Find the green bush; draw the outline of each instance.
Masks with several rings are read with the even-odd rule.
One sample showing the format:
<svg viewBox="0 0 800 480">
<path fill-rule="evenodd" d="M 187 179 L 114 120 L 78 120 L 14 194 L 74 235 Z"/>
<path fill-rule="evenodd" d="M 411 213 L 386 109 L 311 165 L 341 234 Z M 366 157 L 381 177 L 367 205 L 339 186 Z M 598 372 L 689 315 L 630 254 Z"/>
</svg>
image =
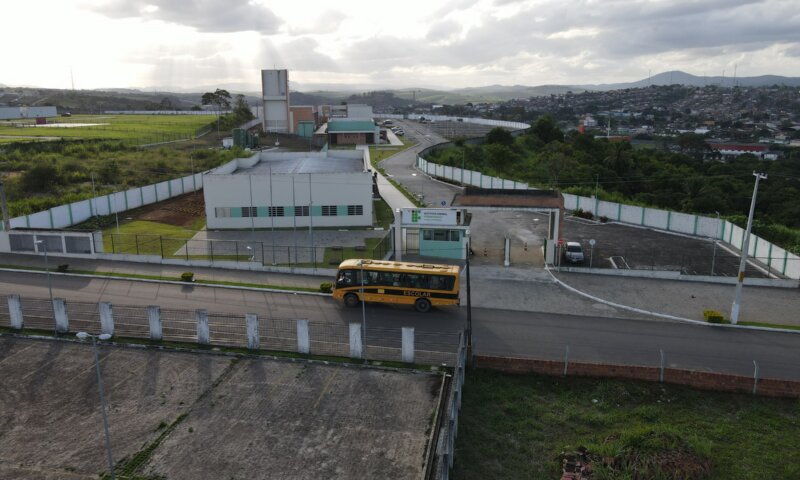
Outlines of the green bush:
<svg viewBox="0 0 800 480">
<path fill-rule="evenodd" d="M 593 214 L 589 211 L 584 210 L 577 208 L 572 212 L 573 216 L 581 218 L 589 219 L 593 219 Z"/>
<path fill-rule="evenodd" d="M 67 264 L 61 264 L 57 266 L 57 271 L 63 273 L 67 272 L 69 267 L 69 265 Z"/>
<path fill-rule="evenodd" d="M 194 280 L 193 276 L 193 272 L 185 272 L 181 274 L 181 280 L 185 282 L 193 282 Z"/>
<path fill-rule="evenodd" d="M 709 323 L 719 324 L 726 323 L 730 323 L 724 318 L 723 314 L 718 311 L 714 310 L 704 310 L 703 313 L 704 319 Z"/>
<path fill-rule="evenodd" d="M 332 283 L 328 282 L 325 282 L 321 283 L 319 288 L 321 293 L 331 293 L 332 291 Z"/>
</svg>

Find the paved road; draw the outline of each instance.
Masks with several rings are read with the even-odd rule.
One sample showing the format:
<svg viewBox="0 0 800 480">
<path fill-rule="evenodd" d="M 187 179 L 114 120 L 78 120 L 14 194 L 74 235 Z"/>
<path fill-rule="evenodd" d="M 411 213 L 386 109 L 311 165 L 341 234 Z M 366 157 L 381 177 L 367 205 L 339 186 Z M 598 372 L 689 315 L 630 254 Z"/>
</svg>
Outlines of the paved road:
<svg viewBox="0 0 800 480">
<path fill-rule="evenodd" d="M 476 353 L 563 360 L 568 345 L 571 361 L 626 363 L 657 366 L 659 362 L 659 349 L 665 350 L 667 366 L 752 376 L 753 360 L 758 361 L 762 378 L 768 377 L 800 380 L 800 335 L 693 325 L 659 321 L 551 313 L 496 310 L 475 308 L 473 312 L 474 341 Z M 120 305 L 141 305 L 158 304 L 165 308 L 198 309 L 236 313 L 253 312 L 277 318 L 302 318 L 339 325 L 361 321 L 361 309 L 346 309 L 331 299 L 323 297 L 230 290 L 210 287 L 146 284 L 124 280 L 100 280 L 65 277 L 53 277 L 54 294 L 61 297 L 92 302 L 105 301 Z M 368 341 L 390 341 L 380 337 L 380 328 L 411 326 L 435 344 L 435 332 L 452 333 L 461 329 L 466 321 L 466 310 L 462 308 L 439 309 L 426 315 L 420 315 L 405 307 L 367 305 L 367 327 L 377 330 Z M 0 292 L 47 298 L 47 288 L 40 275 L 1 272 L 0 277 Z"/>
<path fill-rule="evenodd" d="M 421 195 L 426 206 L 433 207 L 441 207 L 443 201 L 449 206 L 455 194 L 461 191 L 460 188 L 441 182 L 433 180 L 414 168 L 416 156 L 420 151 L 433 145 L 448 141 L 435 134 L 419 123 L 410 121 L 400 121 L 395 123 L 402 125 L 408 137 L 412 137 L 418 141 L 417 145 L 382 161 L 381 165 L 392 178 L 402 184 L 410 191 L 417 196 Z"/>
</svg>

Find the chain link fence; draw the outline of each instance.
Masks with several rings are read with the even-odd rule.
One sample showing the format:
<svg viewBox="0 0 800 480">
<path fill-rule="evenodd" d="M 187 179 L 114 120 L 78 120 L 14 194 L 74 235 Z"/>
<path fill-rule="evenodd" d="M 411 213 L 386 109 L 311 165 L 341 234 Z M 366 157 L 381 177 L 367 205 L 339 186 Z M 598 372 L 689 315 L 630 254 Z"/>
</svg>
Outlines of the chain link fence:
<svg viewBox="0 0 800 480">
<path fill-rule="evenodd" d="M 229 240 L 199 240 L 143 234 L 106 234 L 104 244 L 107 253 L 133 255 L 153 255 L 169 259 L 246 262 L 256 262 L 265 265 L 324 268 L 338 266 L 343 260 L 353 258 L 382 259 L 393 249 L 392 234 L 388 233 L 380 239 L 366 238 L 366 245 L 354 246 L 334 246 L 317 245 L 313 246 L 281 245 L 263 241 Z"/>
</svg>

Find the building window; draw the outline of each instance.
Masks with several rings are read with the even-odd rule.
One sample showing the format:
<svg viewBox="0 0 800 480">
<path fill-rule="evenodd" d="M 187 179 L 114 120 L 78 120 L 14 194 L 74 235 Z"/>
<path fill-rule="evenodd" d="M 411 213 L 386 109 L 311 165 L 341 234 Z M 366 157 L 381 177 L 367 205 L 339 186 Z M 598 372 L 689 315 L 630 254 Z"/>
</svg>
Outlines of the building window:
<svg viewBox="0 0 800 480">
<path fill-rule="evenodd" d="M 452 242 L 456 242 L 460 240 L 460 231 L 458 230 L 450 230 L 449 233 L 449 240 Z"/>
<path fill-rule="evenodd" d="M 309 216 L 309 206 L 295 206 L 294 209 L 294 215 L 297 216 Z"/>
<path fill-rule="evenodd" d="M 363 205 L 349 205 L 347 208 L 347 215 L 350 216 L 359 216 L 363 215 Z"/>
<path fill-rule="evenodd" d="M 323 205 L 322 208 L 322 216 L 337 216 L 337 206 L 335 205 Z"/>
<path fill-rule="evenodd" d="M 448 235 L 447 236 L 448 232 L 447 230 L 434 230 L 433 233 L 433 240 L 436 241 L 447 241 Z"/>
<path fill-rule="evenodd" d="M 244 217 L 257 217 L 257 207 L 241 207 L 241 216 Z"/>
<path fill-rule="evenodd" d="M 231 216 L 230 207 L 216 207 L 215 210 L 215 216 L 218 218 L 224 218 L 229 217 Z"/>
<path fill-rule="evenodd" d="M 271 217 L 283 217 L 285 212 L 284 211 L 284 207 L 282 206 L 270 206 L 272 207 L 268 207 L 268 216 Z"/>
<path fill-rule="evenodd" d="M 433 235 L 432 230 L 423 230 L 423 240 L 429 241 L 433 239 Z"/>
</svg>

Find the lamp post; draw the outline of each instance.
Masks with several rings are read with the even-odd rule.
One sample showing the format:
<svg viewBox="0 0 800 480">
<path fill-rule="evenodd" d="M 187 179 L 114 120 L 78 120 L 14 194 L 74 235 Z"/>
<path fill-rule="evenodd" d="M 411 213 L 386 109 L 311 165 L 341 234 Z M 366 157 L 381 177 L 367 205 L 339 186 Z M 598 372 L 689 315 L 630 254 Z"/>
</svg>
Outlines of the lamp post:
<svg viewBox="0 0 800 480">
<path fill-rule="evenodd" d="M 55 311 L 53 298 L 51 277 L 49 269 L 49 265 L 47 247 L 45 240 L 38 240 L 34 243 L 42 247 L 44 251 L 45 264 L 47 279 L 49 296 L 52 314 L 53 314 L 53 320 L 55 325 Z M 57 335 L 57 327 L 54 326 L 54 335 Z"/>
<path fill-rule="evenodd" d="M 735 295 L 731 312 L 731 323 L 735 325 L 738 321 L 743 283 L 745 275 L 745 269 L 748 255 L 750 235 L 753 220 L 759 181 L 762 179 L 766 180 L 768 175 L 760 173 L 752 172 L 756 178 L 753 193 L 743 245 L 741 258 L 735 291 Z"/>
<path fill-rule="evenodd" d="M 254 261 L 254 256 L 253 251 L 251 246 L 246 246 L 247 251 L 248 249 L 248 254 L 249 260 L 250 262 Z"/>
<path fill-rule="evenodd" d="M 365 283 L 364 278 L 364 261 L 363 259 L 359 261 L 360 270 L 361 290 L 362 316 L 362 330 L 363 356 L 365 360 L 366 358 L 367 345 L 366 326 L 365 301 L 364 296 L 365 292 L 364 287 Z"/>
<path fill-rule="evenodd" d="M 115 480 L 113 459 L 112 455 L 109 432 L 107 415 L 106 410 L 107 410 L 101 374 L 96 341 L 98 339 L 104 341 L 111 339 L 111 334 L 92 335 L 86 332 L 78 332 L 76 335 L 79 339 L 84 340 L 91 337 L 94 356 L 99 393 L 101 402 L 101 407 L 105 439 L 105 445 L 109 472 L 112 480 Z"/>
</svg>

